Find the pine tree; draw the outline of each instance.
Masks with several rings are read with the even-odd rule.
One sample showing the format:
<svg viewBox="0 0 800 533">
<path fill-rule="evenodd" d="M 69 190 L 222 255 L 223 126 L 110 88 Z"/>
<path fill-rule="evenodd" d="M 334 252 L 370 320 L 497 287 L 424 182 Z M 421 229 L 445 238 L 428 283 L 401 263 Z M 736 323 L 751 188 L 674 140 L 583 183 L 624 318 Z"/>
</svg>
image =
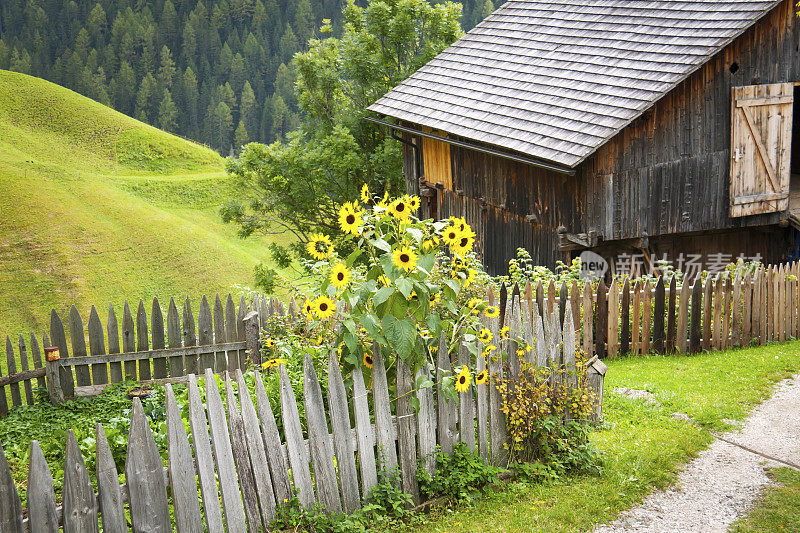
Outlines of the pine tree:
<svg viewBox="0 0 800 533">
<path fill-rule="evenodd" d="M 165 89 L 163 95 L 158 112 L 158 125 L 163 130 L 173 132 L 177 124 L 178 110 L 173 101 L 169 90 Z"/>
<path fill-rule="evenodd" d="M 191 67 L 187 67 L 183 75 L 183 87 L 185 103 L 185 109 L 186 123 L 188 127 L 187 134 L 193 138 L 199 138 L 200 134 L 200 117 L 198 117 L 198 105 L 199 95 L 197 79 Z"/>
<path fill-rule="evenodd" d="M 140 83 L 139 91 L 137 92 L 136 103 L 136 118 L 144 122 L 148 122 L 155 118 L 153 113 L 154 103 L 158 101 L 156 97 L 157 89 L 157 83 L 152 74 L 147 74 Z"/>
<path fill-rule="evenodd" d="M 234 134 L 234 149 L 236 150 L 237 154 L 243 146 L 249 142 L 249 137 L 244 121 L 240 120 Z"/>
<path fill-rule="evenodd" d="M 216 106 L 210 108 L 207 120 L 210 136 L 209 140 L 216 149 L 224 152 L 229 149 L 231 142 L 232 117 L 231 110 L 225 102 L 219 102 Z"/>
<path fill-rule="evenodd" d="M 492 0 L 486 0 L 483 6 L 481 15 L 482 15 L 480 20 L 476 21 L 476 24 L 483 20 L 485 18 L 489 16 L 495 9 Z"/>
<path fill-rule="evenodd" d="M 114 80 L 113 89 L 115 107 L 124 113 L 129 115 L 133 115 L 134 111 L 136 79 L 135 73 L 127 61 L 122 61 L 119 71 Z"/>
<path fill-rule="evenodd" d="M 106 13 L 100 3 L 97 3 L 91 11 L 87 20 L 87 27 L 89 35 L 94 41 L 95 46 L 100 46 L 104 42 L 103 38 L 106 31 L 107 23 Z"/>
<path fill-rule="evenodd" d="M 256 120 L 255 109 L 255 103 L 256 99 L 255 94 L 249 82 L 250 81 L 245 81 L 244 86 L 241 92 L 239 109 L 240 117 L 240 122 L 243 122 L 248 131 L 256 131 L 255 124 Z"/>
<path fill-rule="evenodd" d="M 272 111 L 272 123 L 270 133 L 270 137 L 275 140 L 282 139 L 285 132 L 285 126 L 288 119 L 288 115 L 289 111 L 283 99 L 279 96 L 274 96 L 271 103 Z"/>
<path fill-rule="evenodd" d="M 158 72 L 158 80 L 162 89 L 171 89 L 176 71 L 175 63 L 172 58 L 172 55 L 168 47 L 164 45 L 161 50 L 160 66 Z"/>
</svg>

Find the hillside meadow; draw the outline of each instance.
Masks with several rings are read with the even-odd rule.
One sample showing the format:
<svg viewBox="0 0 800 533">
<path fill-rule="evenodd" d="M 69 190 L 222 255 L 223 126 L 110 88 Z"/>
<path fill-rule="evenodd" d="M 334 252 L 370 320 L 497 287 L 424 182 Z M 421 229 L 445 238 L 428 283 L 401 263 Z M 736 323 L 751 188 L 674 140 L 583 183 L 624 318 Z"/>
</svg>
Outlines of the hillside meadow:
<svg viewBox="0 0 800 533">
<path fill-rule="evenodd" d="M 235 191 L 223 168 L 223 160 L 212 150 L 148 126 L 69 90 L 37 78 L 0 70 L 0 279 L 0 334 L 13 336 L 48 327 L 51 307 L 65 313 L 73 302 L 85 318 L 91 305 L 97 305 L 102 317 L 109 301 L 120 307 L 125 299 L 133 302 L 157 296 L 166 305 L 171 297 L 184 299 L 188 293 L 197 302 L 203 293 L 236 291 L 235 285 L 252 285 L 254 264 L 269 259 L 267 238 L 239 239 L 233 226 L 223 225 L 217 213 L 220 205 Z"/>
</svg>

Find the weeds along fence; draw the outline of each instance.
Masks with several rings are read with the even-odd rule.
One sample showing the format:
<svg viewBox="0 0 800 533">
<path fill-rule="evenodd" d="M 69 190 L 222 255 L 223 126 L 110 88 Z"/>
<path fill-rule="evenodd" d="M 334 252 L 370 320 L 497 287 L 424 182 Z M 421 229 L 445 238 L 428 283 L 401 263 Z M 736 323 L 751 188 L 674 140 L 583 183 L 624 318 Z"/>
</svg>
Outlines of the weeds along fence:
<svg viewBox="0 0 800 533">
<path fill-rule="evenodd" d="M 327 366 L 328 380 L 326 400 L 310 357 L 306 355 L 303 372 L 304 426 L 300 418 L 298 404 L 284 365 L 268 371 L 279 371 L 280 413 L 274 413 L 257 369 L 253 401 L 240 365 L 224 374 L 224 402 L 214 379 L 215 368 L 205 365 L 205 398 L 193 372 L 183 378 L 188 384 L 188 435 L 170 383 L 166 384 L 167 468 L 163 464 L 139 399 L 134 398 L 125 469 L 125 482 L 122 486 L 101 425 L 96 426 L 96 494 L 73 433 L 67 435 L 61 507 L 57 506 L 50 472 L 37 442 L 31 442 L 26 516 L 4 455 L 0 447 L 0 531 L 66 531 L 97 531 L 99 519 L 105 532 L 128 531 L 128 516 L 134 531 L 244 531 L 267 529 L 279 505 L 296 495 L 306 509 L 318 505 L 329 511 L 351 512 L 360 507 L 378 482 L 378 469 L 400 472 L 396 483 L 419 504 L 418 463 L 430 474 L 435 473 L 437 444 L 446 454 L 460 441 L 491 464 L 507 466 L 505 419 L 496 387 L 474 383 L 455 400 L 449 400 L 440 387 L 416 387 L 425 378 L 440 384 L 442 373 L 464 364 L 514 377 L 521 371 L 519 361 L 504 368 L 498 359 L 478 356 L 475 362 L 463 341 L 452 353 L 443 337 L 437 351 L 436 368 L 426 367 L 413 376 L 409 365 L 397 357 L 394 388 L 388 383 L 382 346 L 374 344 L 371 374 L 371 390 L 367 389 L 361 367 L 353 370 L 351 392 L 346 389 L 335 350 L 330 352 Z M 566 307 L 563 327 L 557 309 L 545 316 L 514 295 L 505 304 L 505 322 L 514 333 L 499 346 L 511 353 L 526 343 L 536 348 L 524 354 L 526 362 L 538 366 L 559 366 L 563 371 L 552 376 L 570 387 L 587 377 L 601 399 L 605 367 L 597 358 L 586 365 L 576 365 L 576 342 L 570 307 Z M 500 340 L 500 317 L 482 317 L 483 324 Z M 248 313 L 243 320 L 253 324 L 261 309 L 278 306 L 256 298 L 254 305 L 259 311 Z M 95 360 L 82 356 L 70 358 L 82 364 L 59 367 L 89 370 Z"/>
</svg>

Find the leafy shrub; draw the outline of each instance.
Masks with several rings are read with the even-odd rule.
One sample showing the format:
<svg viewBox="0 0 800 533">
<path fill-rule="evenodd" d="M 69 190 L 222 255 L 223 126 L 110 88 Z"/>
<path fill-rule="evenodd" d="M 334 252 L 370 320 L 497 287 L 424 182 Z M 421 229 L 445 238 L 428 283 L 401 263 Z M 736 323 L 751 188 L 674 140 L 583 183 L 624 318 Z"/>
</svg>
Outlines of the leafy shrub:
<svg viewBox="0 0 800 533">
<path fill-rule="evenodd" d="M 582 370 L 587 359 L 583 352 L 579 352 L 576 357 L 577 372 L 567 372 L 564 367 L 534 367 L 520 359 L 521 370 L 518 378 L 503 377 L 493 378 L 502 397 L 501 411 L 506 415 L 510 460 L 519 463 L 540 463 L 546 466 L 540 474 L 557 476 L 570 472 L 589 472 L 597 470 L 598 456 L 588 439 L 589 428 L 585 419 L 592 411 L 594 394 L 589 387 L 588 379 Z M 534 474 L 536 470 L 532 467 L 525 474 Z"/>
<path fill-rule="evenodd" d="M 442 495 L 450 496 L 454 500 L 470 500 L 479 492 L 479 488 L 488 483 L 496 483 L 499 475 L 504 469 L 487 465 L 482 458 L 472 452 L 465 443 L 461 442 L 455 445 L 452 454 L 444 454 L 437 445 L 436 468 L 433 476 L 422 467 L 421 458 L 417 473 L 421 493 L 427 497 Z"/>
</svg>

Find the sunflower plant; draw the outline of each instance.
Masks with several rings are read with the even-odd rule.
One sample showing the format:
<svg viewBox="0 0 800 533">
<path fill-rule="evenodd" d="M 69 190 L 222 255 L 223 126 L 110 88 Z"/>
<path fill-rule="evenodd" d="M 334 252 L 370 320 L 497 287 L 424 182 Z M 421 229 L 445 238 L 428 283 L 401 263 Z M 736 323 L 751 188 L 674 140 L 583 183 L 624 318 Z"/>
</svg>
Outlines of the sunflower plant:
<svg viewBox="0 0 800 533">
<path fill-rule="evenodd" d="M 476 358 L 485 351 L 486 331 L 481 331 L 479 320 L 481 313 L 496 313 L 497 309 L 490 309 L 475 295 L 482 292 L 476 281 L 480 277 L 486 278 L 474 256 L 475 233 L 463 219 L 455 218 L 440 221 L 420 220 L 416 215 L 420 205 L 419 197 L 406 195 L 392 199 L 387 195 L 374 199 L 365 185 L 359 200 L 347 202 L 340 207 L 338 221 L 345 240 L 351 242 L 353 251 L 346 257 L 339 257 L 326 236 L 316 234 L 307 245 L 308 252 L 317 261 L 310 267 L 318 276 L 302 308 L 310 321 L 327 321 L 337 325 L 337 351 L 344 366 L 372 368 L 372 340 L 385 347 L 386 364 L 391 365 L 395 356 L 409 363 L 413 373 L 427 363 L 435 364 L 435 355 L 440 337 L 444 335 L 451 349 L 463 338 Z M 448 395 L 455 398 L 457 390 L 466 390 L 475 381 L 468 366 L 445 378 L 443 385 Z M 433 386 L 432 381 L 422 379 L 417 386 Z"/>
</svg>

